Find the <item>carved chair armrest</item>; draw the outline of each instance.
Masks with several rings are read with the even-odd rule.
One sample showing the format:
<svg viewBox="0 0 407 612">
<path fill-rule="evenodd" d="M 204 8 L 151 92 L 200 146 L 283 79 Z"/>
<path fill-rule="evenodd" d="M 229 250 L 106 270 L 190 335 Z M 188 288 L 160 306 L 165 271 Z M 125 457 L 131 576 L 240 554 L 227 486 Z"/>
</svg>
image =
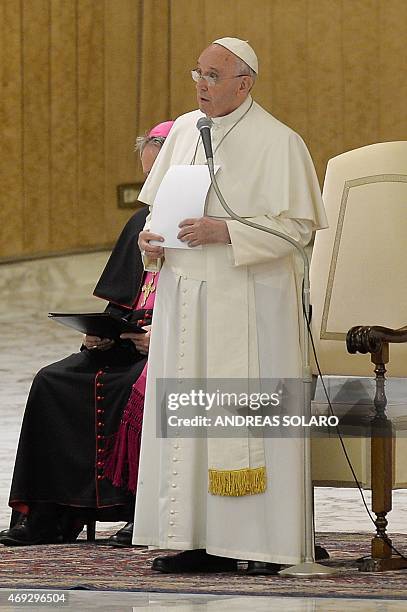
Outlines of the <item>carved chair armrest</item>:
<svg viewBox="0 0 407 612">
<path fill-rule="evenodd" d="M 347 332 L 346 343 L 348 352 L 353 354 L 358 352 L 364 354 L 368 353 L 375 354 L 381 352 L 382 348 L 390 343 L 403 343 L 407 342 L 407 325 L 396 330 L 381 326 L 354 326 Z"/>
</svg>

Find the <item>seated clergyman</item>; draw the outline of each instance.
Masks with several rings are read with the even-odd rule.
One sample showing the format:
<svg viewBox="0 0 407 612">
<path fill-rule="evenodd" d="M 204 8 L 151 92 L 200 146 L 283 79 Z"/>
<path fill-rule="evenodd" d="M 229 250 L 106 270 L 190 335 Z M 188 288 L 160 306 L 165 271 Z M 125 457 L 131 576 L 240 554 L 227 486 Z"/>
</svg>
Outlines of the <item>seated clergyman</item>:
<svg viewBox="0 0 407 612">
<path fill-rule="evenodd" d="M 158 274 L 144 272 L 137 240 L 147 215 L 146 207 L 133 215 L 124 227 L 93 294 L 108 301 L 107 311 L 135 319 L 148 331 L 144 334 L 124 334 L 119 342 L 85 335 L 81 351 L 41 369 L 34 378 L 27 403 L 19 441 L 9 501 L 13 512 L 10 528 L 0 532 L 0 543 L 7 545 L 27 545 L 74 541 L 85 523 L 94 520 L 127 522 L 126 526 L 108 540 L 112 545 L 131 545 L 145 381 L 151 319 Z M 136 139 L 144 173 L 148 174 L 173 122 L 166 122 L 155 127 L 146 136 Z"/>
</svg>

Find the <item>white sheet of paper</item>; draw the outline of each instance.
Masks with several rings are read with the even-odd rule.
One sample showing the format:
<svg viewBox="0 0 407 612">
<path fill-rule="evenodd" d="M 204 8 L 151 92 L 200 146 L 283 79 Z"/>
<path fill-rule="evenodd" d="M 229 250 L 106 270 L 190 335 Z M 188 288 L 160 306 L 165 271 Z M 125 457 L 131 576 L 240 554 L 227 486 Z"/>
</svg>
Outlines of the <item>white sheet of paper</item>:
<svg viewBox="0 0 407 612">
<path fill-rule="evenodd" d="M 150 225 L 150 231 L 164 237 L 164 242 L 152 241 L 150 243 L 169 248 L 191 248 L 185 243 L 176 238 L 180 230 L 178 226 L 181 221 L 187 218 L 198 218 L 203 216 L 206 196 L 211 182 L 207 165 L 175 165 L 170 167 L 164 176 L 156 195 L 152 209 L 152 215 Z M 220 166 L 215 166 L 216 173 Z"/>
</svg>

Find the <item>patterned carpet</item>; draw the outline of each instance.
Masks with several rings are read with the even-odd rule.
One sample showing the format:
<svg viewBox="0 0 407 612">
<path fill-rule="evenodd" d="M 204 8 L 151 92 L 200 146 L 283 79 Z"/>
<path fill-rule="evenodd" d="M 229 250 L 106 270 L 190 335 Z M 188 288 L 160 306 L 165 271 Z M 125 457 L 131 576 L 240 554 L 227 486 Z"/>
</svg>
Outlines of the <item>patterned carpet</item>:
<svg viewBox="0 0 407 612">
<path fill-rule="evenodd" d="M 320 578 L 249 577 L 245 575 L 244 564 L 238 572 L 223 574 L 165 575 L 150 570 L 151 561 L 158 553 L 144 548 L 117 549 L 104 545 L 104 540 L 99 539 L 96 545 L 82 541 L 68 545 L 56 545 L 10 548 L 0 547 L 0 587 L 13 589 L 20 588 L 43 588 L 64 589 L 83 588 L 93 590 L 103 590 L 169 592 L 228 595 L 297 596 L 407 599 L 407 570 L 384 573 L 359 573 L 355 563 L 356 559 L 369 553 L 370 534 L 326 534 L 318 534 L 317 543 L 327 548 L 332 558 L 325 563 L 338 569 L 338 573 L 332 576 Z M 407 552 L 407 535 L 395 535 L 392 542 L 401 551 Z"/>
</svg>

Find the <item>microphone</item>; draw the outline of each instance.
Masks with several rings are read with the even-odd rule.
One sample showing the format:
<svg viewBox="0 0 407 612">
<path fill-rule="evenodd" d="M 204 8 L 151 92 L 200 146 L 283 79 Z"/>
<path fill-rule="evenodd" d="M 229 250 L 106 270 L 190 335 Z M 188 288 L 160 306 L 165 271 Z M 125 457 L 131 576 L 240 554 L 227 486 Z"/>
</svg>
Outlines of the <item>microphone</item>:
<svg viewBox="0 0 407 612">
<path fill-rule="evenodd" d="M 197 122 L 196 127 L 200 132 L 203 143 L 204 148 L 207 161 L 209 166 L 213 167 L 213 155 L 211 137 L 211 133 L 210 131 L 213 123 L 211 119 L 207 117 L 201 117 Z"/>
</svg>

